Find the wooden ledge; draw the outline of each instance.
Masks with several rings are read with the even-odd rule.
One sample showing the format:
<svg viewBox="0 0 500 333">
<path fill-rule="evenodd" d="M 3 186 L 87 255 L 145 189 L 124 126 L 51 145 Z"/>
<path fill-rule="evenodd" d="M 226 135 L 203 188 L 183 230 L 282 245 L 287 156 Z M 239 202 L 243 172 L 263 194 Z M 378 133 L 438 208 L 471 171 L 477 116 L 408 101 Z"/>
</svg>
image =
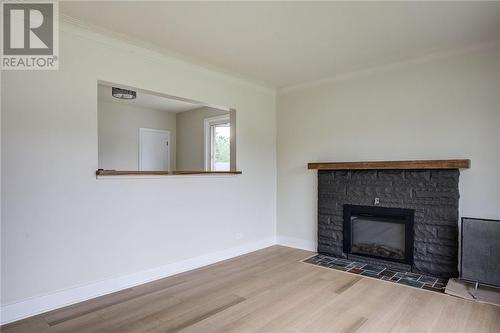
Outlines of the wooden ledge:
<svg viewBox="0 0 500 333">
<path fill-rule="evenodd" d="M 403 169 L 407 170 L 418 169 L 469 169 L 471 163 L 469 159 L 453 159 L 451 160 L 424 160 L 402 161 L 375 161 L 353 162 L 330 162 L 308 163 L 308 169 L 327 170 L 363 170 L 386 169 Z"/>
<path fill-rule="evenodd" d="M 242 171 L 128 171 L 106 170 L 96 170 L 96 176 L 165 176 L 188 175 L 233 175 L 242 174 Z"/>
</svg>

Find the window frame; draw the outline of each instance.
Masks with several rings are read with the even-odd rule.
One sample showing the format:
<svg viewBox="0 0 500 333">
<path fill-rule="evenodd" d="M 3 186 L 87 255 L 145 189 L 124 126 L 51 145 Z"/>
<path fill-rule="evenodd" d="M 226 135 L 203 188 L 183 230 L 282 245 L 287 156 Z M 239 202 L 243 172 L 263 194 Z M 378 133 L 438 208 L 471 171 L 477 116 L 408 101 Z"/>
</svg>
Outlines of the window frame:
<svg viewBox="0 0 500 333">
<path fill-rule="evenodd" d="M 214 159 L 214 146 L 213 137 L 214 126 L 228 124 L 231 128 L 230 116 L 229 114 L 220 115 L 206 118 L 204 120 L 204 165 L 205 171 L 213 171 Z M 232 139 L 230 136 L 230 141 Z"/>
</svg>

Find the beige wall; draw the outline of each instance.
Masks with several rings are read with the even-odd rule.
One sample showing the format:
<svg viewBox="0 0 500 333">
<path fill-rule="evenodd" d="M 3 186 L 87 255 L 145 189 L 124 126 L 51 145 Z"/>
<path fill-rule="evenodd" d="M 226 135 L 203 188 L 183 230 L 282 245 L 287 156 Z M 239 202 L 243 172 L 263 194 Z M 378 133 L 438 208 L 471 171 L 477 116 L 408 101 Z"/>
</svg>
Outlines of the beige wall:
<svg viewBox="0 0 500 333">
<path fill-rule="evenodd" d="M 472 169 L 462 171 L 460 179 L 460 212 L 462 216 L 500 218 L 500 47 L 414 64 L 396 66 L 383 72 L 354 76 L 350 79 L 333 81 L 279 94 L 277 99 L 278 131 L 277 149 L 278 153 L 278 240 L 283 243 L 296 245 L 312 249 L 316 248 L 317 172 L 306 170 L 306 163 L 316 161 L 345 161 L 468 158 L 472 159 Z"/>
<path fill-rule="evenodd" d="M 139 128 L 149 128 L 170 131 L 170 170 L 176 170 L 176 114 L 172 112 L 148 109 L 126 104 L 103 101 L 98 101 L 98 161 L 99 168 L 105 169 L 126 170 L 138 170 L 138 146 Z"/>
<path fill-rule="evenodd" d="M 165 56 L 72 26 L 63 22 L 60 28 L 60 69 L 56 71 L 2 71 L 1 80 L 2 191 L 1 202 L 1 306 L 23 304 L 41 296 L 123 276 L 152 278 L 151 270 L 202 255 L 211 260 L 218 258 L 217 253 L 232 253 L 273 243 L 275 232 L 276 164 L 275 139 L 275 93 L 267 88 Z M 223 105 L 237 109 L 238 164 L 243 171 L 243 175 L 208 177 L 198 176 L 96 179 L 95 172 L 98 167 L 97 80 L 111 82 L 205 102 L 212 105 Z M 88 297 L 88 292 L 74 296 Z M 116 287 L 113 282 L 106 290 Z"/>
<path fill-rule="evenodd" d="M 183 112 L 177 114 L 177 126 L 178 130 L 177 147 L 177 166 L 179 170 L 196 171 L 201 170 L 205 170 L 204 155 L 204 120 L 207 118 L 230 113 L 227 111 L 206 107 L 197 109 Z"/>
</svg>

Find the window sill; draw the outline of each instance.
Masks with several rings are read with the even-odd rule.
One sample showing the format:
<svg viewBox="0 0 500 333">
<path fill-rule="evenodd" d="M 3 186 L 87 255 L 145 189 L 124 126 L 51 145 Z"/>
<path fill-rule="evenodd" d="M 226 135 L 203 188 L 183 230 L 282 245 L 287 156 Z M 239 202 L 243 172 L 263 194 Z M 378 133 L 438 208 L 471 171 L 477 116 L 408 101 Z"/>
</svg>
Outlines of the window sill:
<svg viewBox="0 0 500 333">
<path fill-rule="evenodd" d="M 96 177 L 103 177 L 126 176 L 131 176 L 135 177 L 140 176 L 175 176 L 198 175 L 205 175 L 209 176 L 218 175 L 235 175 L 242 174 L 242 171 L 129 171 L 107 170 L 96 170 Z"/>
</svg>

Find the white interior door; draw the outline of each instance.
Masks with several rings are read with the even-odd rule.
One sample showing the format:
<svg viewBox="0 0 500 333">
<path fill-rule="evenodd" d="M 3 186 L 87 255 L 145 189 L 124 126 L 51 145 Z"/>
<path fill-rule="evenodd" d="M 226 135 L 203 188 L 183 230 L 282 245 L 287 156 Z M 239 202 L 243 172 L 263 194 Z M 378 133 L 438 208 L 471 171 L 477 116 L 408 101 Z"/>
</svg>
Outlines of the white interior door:
<svg viewBox="0 0 500 333">
<path fill-rule="evenodd" d="M 170 171 L 170 132 L 165 130 L 160 130 L 144 128 L 139 128 L 139 171 Z"/>
</svg>

